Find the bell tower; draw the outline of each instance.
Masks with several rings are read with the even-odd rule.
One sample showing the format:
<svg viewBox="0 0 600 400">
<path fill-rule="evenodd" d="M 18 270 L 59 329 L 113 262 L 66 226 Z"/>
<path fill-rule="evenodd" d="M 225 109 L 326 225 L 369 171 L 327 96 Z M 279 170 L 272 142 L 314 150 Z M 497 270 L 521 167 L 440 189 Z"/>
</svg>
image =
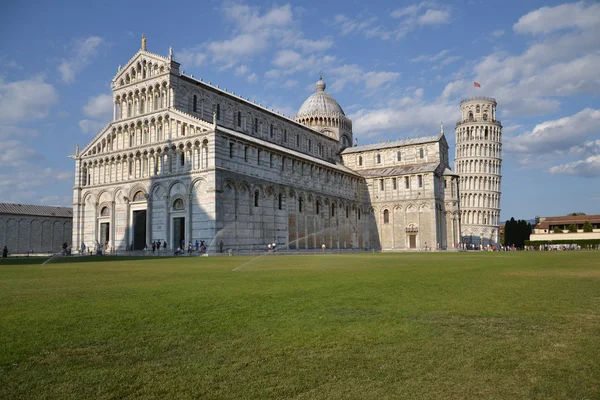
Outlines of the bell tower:
<svg viewBox="0 0 600 400">
<path fill-rule="evenodd" d="M 496 111 L 497 103 L 495 99 L 487 97 L 474 97 L 463 100 L 460 105 L 461 109 L 461 118 L 456 125 L 456 140 L 455 171 L 460 177 L 461 236 L 463 244 L 473 244 L 479 246 L 497 246 L 499 242 L 501 183 L 502 145 L 502 126 L 500 121 L 496 119 Z"/>
</svg>

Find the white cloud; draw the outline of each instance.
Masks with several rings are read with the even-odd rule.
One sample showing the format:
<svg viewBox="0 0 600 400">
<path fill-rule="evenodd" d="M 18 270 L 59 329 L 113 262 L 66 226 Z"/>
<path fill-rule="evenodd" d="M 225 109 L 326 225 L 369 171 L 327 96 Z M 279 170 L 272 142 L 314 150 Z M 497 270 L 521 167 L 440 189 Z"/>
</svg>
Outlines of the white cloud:
<svg viewBox="0 0 600 400">
<path fill-rule="evenodd" d="M 439 60 L 448 54 L 450 51 L 449 49 L 445 49 L 434 55 L 421 55 L 417 57 L 410 60 L 412 62 L 434 62 Z"/>
<path fill-rule="evenodd" d="M 390 83 L 396 80 L 401 74 L 394 72 L 375 72 L 371 71 L 364 75 L 365 84 L 368 89 L 374 89 L 378 88 L 383 85 Z"/>
<path fill-rule="evenodd" d="M 229 40 L 211 42 L 207 45 L 207 49 L 211 54 L 211 59 L 224 64 L 228 67 L 232 66 L 240 60 L 245 60 L 258 53 L 261 53 L 268 48 L 268 42 L 266 33 L 252 34 L 243 33 Z"/>
<path fill-rule="evenodd" d="M 185 49 L 177 54 L 177 59 L 184 65 L 190 66 L 190 67 L 203 65 L 207 58 L 206 54 L 202 53 L 201 47 L 195 47 L 193 48 Z"/>
<path fill-rule="evenodd" d="M 439 130 L 439 121 L 454 121 L 456 117 L 456 104 L 440 98 L 432 102 L 427 102 L 422 99 L 422 91 L 417 89 L 413 96 L 407 96 L 391 101 L 384 107 L 369 109 L 363 108 L 358 110 L 349 117 L 353 120 L 353 131 L 356 137 L 363 138 L 373 138 L 385 134 L 394 134 L 404 138 L 408 134 L 424 136 L 437 134 Z"/>
<path fill-rule="evenodd" d="M 505 143 L 505 150 L 524 153 L 540 154 L 567 151 L 573 147 L 578 146 L 582 143 L 591 135 L 598 132 L 598 126 L 600 126 L 600 110 L 586 108 L 574 115 L 537 124 L 531 132 L 526 132 L 513 138 Z"/>
<path fill-rule="evenodd" d="M 83 134 L 95 134 L 100 133 L 98 132 L 108 124 L 106 123 L 100 122 L 95 120 L 85 119 L 79 121 L 79 126 Z"/>
<path fill-rule="evenodd" d="M 550 168 L 549 172 L 553 174 L 562 174 L 571 175 L 590 178 L 600 176 L 600 154 L 595 156 L 591 156 L 583 160 L 579 160 L 574 162 L 558 165 Z"/>
<path fill-rule="evenodd" d="M 178 57 L 182 62 L 194 66 L 202 65 L 206 60 L 219 64 L 224 68 L 229 68 L 241 62 L 247 61 L 269 49 L 273 44 L 283 40 L 291 35 L 290 31 L 294 22 L 290 5 L 274 6 L 262 14 L 260 8 L 239 4 L 231 4 L 223 7 L 223 12 L 227 21 L 234 25 L 233 36 L 227 39 L 214 41 L 184 49 Z M 319 47 L 325 43 L 307 41 L 300 44 L 306 47 L 314 46 Z"/>
<path fill-rule="evenodd" d="M 239 4 L 234 4 L 223 8 L 226 17 L 235 22 L 238 28 L 246 32 L 256 32 L 263 31 L 278 27 L 284 27 L 292 23 L 292 12 L 289 4 L 280 7 L 276 6 L 261 15 L 258 8 Z"/>
<path fill-rule="evenodd" d="M 10 167 L 21 167 L 28 164 L 31 157 L 38 156 L 38 154 L 36 150 L 30 147 L 25 146 L 23 143 L 17 140 L 3 140 L 0 149 L 0 164 L 3 168 Z"/>
<path fill-rule="evenodd" d="M 498 38 L 504 35 L 505 31 L 501 29 L 500 29 L 493 31 L 491 34 L 492 37 L 497 38 Z"/>
<path fill-rule="evenodd" d="M 13 171 L 6 173 L 0 173 L 0 192 L 4 195 L 13 195 L 10 198 L 14 199 L 22 197 L 24 191 L 30 194 L 32 189 L 55 184 L 58 182 L 63 182 L 72 180 L 74 175 L 73 172 L 61 170 L 49 167 L 45 168 L 39 168 L 30 164 L 25 168 L 21 167 Z"/>
<path fill-rule="evenodd" d="M 275 69 L 271 69 L 267 71 L 266 71 L 264 75 L 267 78 L 271 79 L 275 79 L 279 78 L 282 74 L 283 73 L 279 70 Z"/>
<path fill-rule="evenodd" d="M 390 15 L 399 20 L 400 24 L 395 31 L 395 36 L 399 39 L 403 37 L 420 26 L 431 26 L 449 23 L 451 19 L 451 9 L 447 6 L 439 5 L 431 1 L 423 1 L 423 2 L 394 10 Z"/>
<path fill-rule="evenodd" d="M 428 9 L 424 14 L 420 16 L 417 20 L 418 23 L 424 25 L 435 25 L 449 23 L 451 16 L 450 12 L 446 10 L 440 10 Z"/>
<path fill-rule="evenodd" d="M 512 26 L 515 32 L 523 34 L 547 34 L 554 31 L 572 28 L 587 29 L 596 26 L 600 23 L 600 4 L 592 4 L 582 1 L 575 3 L 562 4 L 554 7 L 542 7 L 523 16 Z"/>
<path fill-rule="evenodd" d="M 335 57 L 331 56 L 319 56 L 315 54 L 309 55 L 303 55 L 293 50 L 282 50 L 277 53 L 272 61 L 274 65 L 278 67 L 280 71 L 276 72 L 269 71 L 264 75 L 274 78 L 283 75 L 288 75 L 300 71 L 317 71 L 331 64 L 335 61 Z"/>
<path fill-rule="evenodd" d="M 248 73 L 249 69 L 246 65 L 241 65 L 235 68 L 235 75 L 238 76 L 244 76 Z"/>
<path fill-rule="evenodd" d="M 100 119 L 108 122 L 112 118 L 114 101 L 113 100 L 113 96 L 108 94 L 101 94 L 94 97 L 89 98 L 88 103 L 83 106 L 82 110 L 83 114 L 90 118 Z"/>
<path fill-rule="evenodd" d="M 30 79 L 5 83 L 0 79 L 0 124 L 7 124 L 18 123 L 38 119 L 45 118 L 54 104 L 58 103 L 58 94 L 54 86 L 45 82 L 43 76 L 38 76 Z"/>
<path fill-rule="evenodd" d="M 346 35 L 360 33 L 369 38 L 376 37 L 385 40 L 392 38 L 394 34 L 393 32 L 384 28 L 380 25 L 374 25 L 377 21 L 377 17 L 370 17 L 365 19 L 361 19 L 359 17 L 352 19 L 344 15 L 339 14 L 334 17 L 334 23 L 338 28 L 342 35 Z"/>
<path fill-rule="evenodd" d="M 93 56 L 96 56 L 98 49 L 103 43 L 103 39 L 97 36 L 92 36 L 78 41 L 76 41 L 74 47 L 74 53 L 72 57 L 63 61 L 58 67 L 63 82 L 67 83 L 71 83 L 75 81 L 75 75 L 92 62 Z"/>
<path fill-rule="evenodd" d="M 298 81 L 289 79 L 288 80 L 284 82 L 283 86 L 287 88 L 292 88 L 297 87 L 298 83 Z"/>
<path fill-rule="evenodd" d="M 596 38 L 600 32 L 600 25 L 589 30 L 568 33 L 558 36 L 546 37 L 542 40 L 534 43 L 520 55 L 513 55 L 499 51 L 485 56 L 474 65 L 471 72 L 465 71 L 465 76 L 473 76 L 471 80 L 454 81 L 446 86 L 445 96 L 463 97 L 472 95 L 472 80 L 480 83 L 483 87 L 477 90 L 479 95 L 494 96 L 498 101 L 502 115 L 517 116 L 527 116 L 538 115 L 558 110 L 560 106 L 560 98 L 583 93 L 595 95 L 600 94 L 600 77 L 596 71 L 600 61 L 600 42 Z"/>
<path fill-rule="evenodd" d="M 246 80 L 250 83 L 256 83 L 258 81 L 258 77 L 256 73 L 250 73 L 246 78 Z"/>
<path fill-rule="evenodd" d="M 302 56 L 298 53 L 292 50 L 283 50 L 279 51 L 273 60 L 273 64 L 280 68 L 285 69 L 293 66 L 298 64 L 302 60 Z"/>
<path fill-rule="evenodd" d="M 308 53 L 311 52 L 320 52 L 328 49 L 333 46 L 333 41 L 327 39 L 319 40 L 298 39 L 294 42 L 295 46 L 304 52 Z"/>
</svg>

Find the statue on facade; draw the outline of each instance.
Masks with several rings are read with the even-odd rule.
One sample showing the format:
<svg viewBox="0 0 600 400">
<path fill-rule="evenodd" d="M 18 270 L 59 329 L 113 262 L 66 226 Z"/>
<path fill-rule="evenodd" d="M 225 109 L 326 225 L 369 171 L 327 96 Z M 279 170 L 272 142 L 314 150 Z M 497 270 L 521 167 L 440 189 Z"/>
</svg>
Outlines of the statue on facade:
<svg viewBox="0 0 600 400">
<path fill-rule="evenodd" d="M 144 34 L 142 34 L 142 38 L 141 45 L 142 50 L 146 50 L 146 38 Z"/>
<path fill-rule="evenodd" d="M 171 45 L 169 48 L 169 59 L 172 60 L 173 58 L 173 50 Z"/>
</svg>

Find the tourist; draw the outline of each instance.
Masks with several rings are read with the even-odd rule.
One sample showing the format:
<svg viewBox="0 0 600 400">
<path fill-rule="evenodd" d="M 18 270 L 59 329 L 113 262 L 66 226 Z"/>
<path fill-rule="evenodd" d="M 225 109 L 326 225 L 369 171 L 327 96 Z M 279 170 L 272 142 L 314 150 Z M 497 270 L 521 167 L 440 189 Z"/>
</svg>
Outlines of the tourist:
<svg viewBox="0 0 600 400">
<path fill-rule="evenodd" d="M 276 244 L 277 243 L 273 242 L 272 247 L 273 252 L 275 252 L 276 248 Z"/>
<path fill-rule="evenodd" d="M 7 246 L 5 245 L 2 252 L 2 258 L 7 258 L 8 252 Z"/>
<path fill-rule="evenodd" d="M 195 242 L 195 248 L 196 252 L 197 252 L 199 248 L 199 243 L 197 239 Z"/>
<path fill-rule="evenodd" d="M 188 254 L 191 255 L 192 251 L 192 244 L 190 240 L 188 243 Z"/>
<path fill-rule="evenodd" d="M 268 245 L 268 252 L 271 252 L 272 248 L 272 246 L 270 242 Z"/>
<path fill-rule="evenodd" d="M 323 252 L 325 251 L 326 247 L 325 243 L 323 243 L 321 247 Z"/>
<path fill-rule="evenodd" d="M 219 247 L 220 254 L 221 253 L 223 253 L 223 240 L 220 240 Z"/>
<path fill-rule="evenodd" d="M 156 248 L 156 244 L 154 240 L 152 243 L 152 252 L 154 253 Z"/>
<path fill-rule="evenodd" d="M 167 246 L 167 245 L 166 241 L 163 241 L 163 249 L 166 250 Z"/>
</svg>

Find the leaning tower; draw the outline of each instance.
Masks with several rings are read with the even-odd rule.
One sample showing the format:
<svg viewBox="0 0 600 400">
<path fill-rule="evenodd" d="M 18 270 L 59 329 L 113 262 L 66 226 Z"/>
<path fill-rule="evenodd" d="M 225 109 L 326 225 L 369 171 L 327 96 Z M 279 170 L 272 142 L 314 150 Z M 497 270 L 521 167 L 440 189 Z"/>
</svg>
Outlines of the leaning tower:
<svg viewBox="0 0 600 400">
<path fill-rule="evenodd" d="M 461 101 L 462 118 L 456 123 L 456 141 L 455 170 L 460 179 L 461 235 L 463 244 L 486 245 L 496 246 L 499 240 L 501 184 L 502 142 L 502 126 L 500 121 L 496 119 L 496 100 L 488 97 L 475 97 Z"/>
</svg>

